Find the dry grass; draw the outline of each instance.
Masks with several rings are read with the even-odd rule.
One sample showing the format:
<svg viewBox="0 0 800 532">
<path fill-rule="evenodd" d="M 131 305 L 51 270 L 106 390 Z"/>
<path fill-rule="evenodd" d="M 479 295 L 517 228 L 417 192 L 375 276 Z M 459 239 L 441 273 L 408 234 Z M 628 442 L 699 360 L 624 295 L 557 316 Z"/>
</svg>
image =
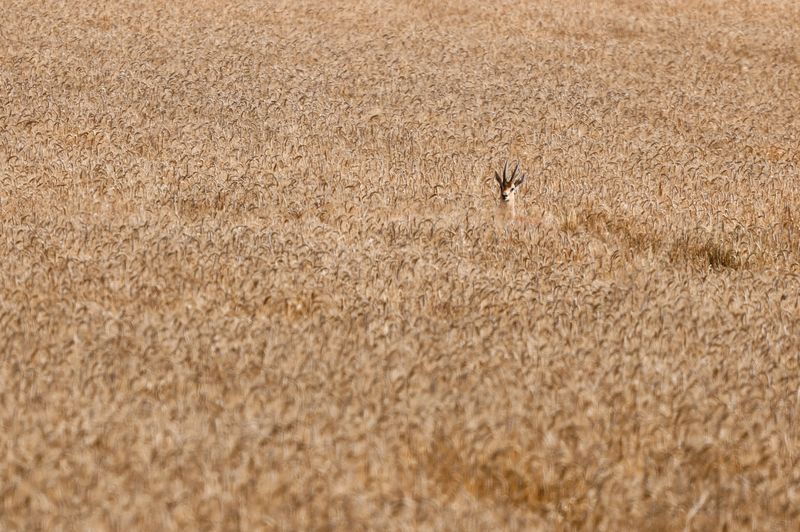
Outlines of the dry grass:
<svg viewBox="0 0 800 532">
<path fill-rule="evenodd" d="M 794 1 L 544 2 L 182 2 L 112 3 L 4 1 L 0 29 L 0 528 L 7 530 L 403 529 L 774 530 L 800 527 L 800 267 L 798 171 L 800 164 L 800 10 Z M 528 176 L 516 208 L 542 223 L 495 224 L 493 170 L 505 157 L 523 160 Z"/>
</svg>

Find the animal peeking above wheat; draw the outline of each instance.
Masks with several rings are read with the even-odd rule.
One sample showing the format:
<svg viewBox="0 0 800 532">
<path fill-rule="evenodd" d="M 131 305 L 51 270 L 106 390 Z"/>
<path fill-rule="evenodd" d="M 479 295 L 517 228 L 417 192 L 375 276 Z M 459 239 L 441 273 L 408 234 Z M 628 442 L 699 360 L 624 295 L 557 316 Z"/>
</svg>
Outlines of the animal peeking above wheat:
<svg viewBox="0 0 800 532">
<path fill-rule="evenodd" d="M 525 224 L 535 224 L 539 226 L 551 226 L 555 221 L 554 216 L 545 209 L 529 205 L 526 214 L 518 214 L 516 206 L 516 196 L 519 189 L 526 179 L 526 174 L 520 170 L 520 162 L 516 163 L 513 169 L 509 174 L 509 162 L 505 161 L 501 173 L 495 170 L 494 178 L 498 185 L 500 190 L 499 216 L 498 221 L 505 223 L 517 222 Z"/>
<path fill-rule="evenodd" d="M 509 164 L 507 160 L 503 165 L 502 174 L 494 171 L 494 177 L 500 189 L 500 205 L 501 213 L 505 215 L 508 219 L 517 220 L 516 209 L 516 193 L 518 189 L 524 182 L 526 178 L 525 174 L 519 172 L 519 163 L 518 161 L 510 175 L 508 173 L 508 168 Z"/>
</svg>

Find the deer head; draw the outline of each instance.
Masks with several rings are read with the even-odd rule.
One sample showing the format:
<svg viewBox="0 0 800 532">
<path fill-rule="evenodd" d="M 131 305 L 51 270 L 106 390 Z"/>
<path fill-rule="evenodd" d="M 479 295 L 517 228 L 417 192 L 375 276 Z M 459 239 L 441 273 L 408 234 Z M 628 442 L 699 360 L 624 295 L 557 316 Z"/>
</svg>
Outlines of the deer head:
<svg viewBox="0 0 800 532">
<path fill-rule="evenodd" d="M 519 174 L 519 163 L 517 163 L 513 171 L 508 176 L 508 161 L 506 161 L 503 168 L 502 175 L 495 171 L 494 176 L 497 183 L 500 189 L 500 194 L 501 206 L 509 209 L 513 217 L 514 214 L 516 190 L 522 185 L 526 177 L 526 174 Z"/>
</svg>

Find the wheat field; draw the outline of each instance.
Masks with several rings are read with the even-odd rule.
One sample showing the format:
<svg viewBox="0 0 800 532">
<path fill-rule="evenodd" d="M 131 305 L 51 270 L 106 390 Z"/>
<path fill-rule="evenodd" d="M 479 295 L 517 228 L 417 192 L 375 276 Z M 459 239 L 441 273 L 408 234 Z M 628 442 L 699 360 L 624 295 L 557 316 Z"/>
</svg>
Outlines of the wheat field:
<svg viewBox="0 0 800 532">
<path fill-rule="evenodd" d="M 0 33 L 0 530 L 797 530 L 800 516 L 800 9 L 793 0 L 524 2 L 437 1 L 287 2 L 116 2 L 4 0 Z M 519 192 L 516 222 L 497 217 L 498 190 L 491 175 L 506 159 L 520 160 L 529 177 Z"/>
</svg>

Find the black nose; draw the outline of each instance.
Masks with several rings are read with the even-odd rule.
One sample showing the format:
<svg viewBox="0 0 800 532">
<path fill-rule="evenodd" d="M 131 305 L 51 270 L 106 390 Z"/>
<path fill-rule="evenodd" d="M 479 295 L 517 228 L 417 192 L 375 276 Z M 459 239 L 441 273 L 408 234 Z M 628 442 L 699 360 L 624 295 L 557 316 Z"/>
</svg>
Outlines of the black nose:
<svg viewBox="0 0 800 532">
<path fill-rule="evenodd" d="M 503 201 L 508 201 L 508 194 L 504 193 L 500 195 Z"/>
</svg>

